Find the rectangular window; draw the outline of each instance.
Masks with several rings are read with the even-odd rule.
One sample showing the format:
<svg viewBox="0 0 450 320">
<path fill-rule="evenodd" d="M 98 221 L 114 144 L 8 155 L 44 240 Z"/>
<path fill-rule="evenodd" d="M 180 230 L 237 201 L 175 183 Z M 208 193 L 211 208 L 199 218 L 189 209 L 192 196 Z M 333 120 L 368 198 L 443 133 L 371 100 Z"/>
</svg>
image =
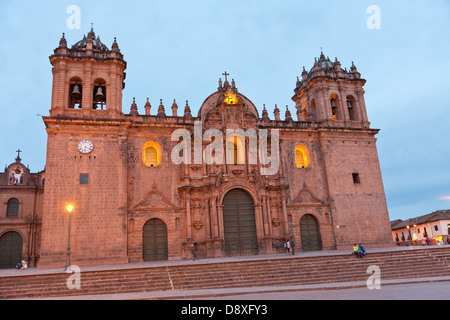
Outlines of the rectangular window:
<svg viewBox="0 0 450 320">
<path fill-rule="evenodd" d="M 80 184 L 83 185 L 87 185 L 89 181 L 89 175 L 87 174 L 80 174 Z"/>
<path fill-rule="evenodd" d="M 13 198 L 9 200 L 7 204 L 7 217 L 19 217 L 19 200 L 15 198 Z"/>
<path fill-rule="evenodd" d="M 359 184 L 360 182 L 360 180 L 359 173 L 352 173 L 353 181 L 354 184 Z"/>
</svg>

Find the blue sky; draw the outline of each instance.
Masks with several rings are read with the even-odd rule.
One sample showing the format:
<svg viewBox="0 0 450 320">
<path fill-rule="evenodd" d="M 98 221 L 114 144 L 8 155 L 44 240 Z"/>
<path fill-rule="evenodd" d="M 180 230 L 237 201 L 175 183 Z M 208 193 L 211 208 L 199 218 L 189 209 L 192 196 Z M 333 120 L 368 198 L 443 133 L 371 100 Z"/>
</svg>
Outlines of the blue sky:
<svg viewBox="0 0 450 320">
<path fill-rule="evenodd" d="M 237 87 L 261 110 L 264 103 L 272 117 L 275 103 L 282 107 L 288 105 L 295 116 L 292 97 L 296 79 L 304 65 L 309 71 L 322 46 L 325 54 L 331 58 L 338 57 L 343 67 L 349 68 L 352 60 L 367 81 L 365 98 L 371 127 L 381 129 L 378 139 L 378 151 L 391 220 L 408 218 L 450 207 L 450 170 L 449 72 L 450 66 L 450 2 L 446 0 L 421 1 L 333 0 L 312 1 L 294 0 L 235 0 L 223 1 L 209 0 L 173 1 L 112 0 L 80 1 L 48 0 L 20 1 L 8 0 L 0 3 L 0 106 L 3 119 L 0 129 L 0 164 L 8 165 L 14 161 L 17 149 L 21 148 L 23 162 L 34 172 L 44 169 L 46 153 L 46 130 L 40 115 L 48 115 L 51 101 L 52 74 L 49 58 L 64 32 L 70 46 L 87 34 L 93 21 L 96 34 L 110 47 L 115 36 L 128 63 L 126 85 L 123 101 L 123 111 L 128 113 L 134 96 L 142 114 L 146 98 L 150 98 L 154 112 L 162 98 L 168 111 L 175 98 L 181 107 L 187 99 L 195 115 L 207 96 L 216 90 L 218 79 L 226 69 L 236 81 Z M 81 28 L 70 30 L 66 23 L 70 16 L 66 11 L 71 4 L 81 8 Z M 380 7 L 381 29 L 368 29 L 366 22 L 371 15 L 366 12 L 370 4 Z"/>
</svg>

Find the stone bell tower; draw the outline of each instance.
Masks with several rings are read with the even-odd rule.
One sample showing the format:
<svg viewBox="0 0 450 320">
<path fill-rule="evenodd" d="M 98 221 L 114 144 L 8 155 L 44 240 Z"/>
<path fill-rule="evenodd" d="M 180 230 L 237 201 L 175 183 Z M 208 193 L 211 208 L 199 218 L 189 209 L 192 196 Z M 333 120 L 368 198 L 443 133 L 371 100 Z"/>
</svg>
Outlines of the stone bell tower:
<svg viewBox="0 0 450 320">
<path fill-rule="evenodd" d="M 367 115 L 363 88 L 366 82 L 361 76 L 353 62 L 349 70 L 343 69 L 337 58 L 333 62 L 321 52 L 320 57 L 315 59 L 314 65 L 308 73 L 303 67 L 302 80 L 298 79 L 292 100 L 296 102 L 298 121 L 305 122 L 317 127 L 317 138 L 320 143 L 323 170 L 326 174 L 325 190 L 327 194 L 326 199 L 330 203 L 331 215 L 330 214 L 336 249 L 343 249 L 356 242 L 363 242 L 375 246 L 383 246 L 392 243 L 387 206 L 376 144 L 379 130 L 371 128 Z"/>
<path fill-rule="evenodd" d="M 122 92 L 124 85 L 126 65 L 115 38 L 111 49 L 104 45 L 91 29 L 87 36 L 68 49 L 67 42 L 63 33 L 59 46 L 54 50 L 54 54 L 50 57 L 50 61 L 53 66 L 53 89 L 50 116 L 75 116 L 92 117 L 101 116 L 102 118 L 118 116 L 122 111 Z"/>
<path fill-rule="evenodd" d="M 119 263 L 128 262 L 126 240 L 127 170 L 127 137 L 122 110 L 122 92 L 124 85 L 126 63 L 115 39 L 110 50 L 91 29 L 85 37 L 69 48 L 64 34 L 50 58 L 53 69 L 53 85 L 50 115 L 43 118 L 48 135 L 46 168 L 48 173 L 44 195 L 40 268 L 64 266 L 69 257 L 75 265 Z M 66 207 L 69 203 L 74 206 L 73 211 L 67 212 Z"/>
<path fill-rule="evenodd" d="M 363 87 L 366 82 L 361 76 L 353 62 L 349 71 L 341 68 L 341 65 L 337 58 L 333 62 L 327 57 L 322 52 L 318 60 L 316 57 L 313 68 L 308 73 L 303 67 L 302 80 L 298 79 L 294 95 L 291 99 L 296 102 L 298 121 L 310 121 L 321 122 L 330 126 L 347 127 L 354 127 L 369 128 L 370 124 L 368 121 L 366 108 L 364 100 L 364 91 Z"/>
</svg>

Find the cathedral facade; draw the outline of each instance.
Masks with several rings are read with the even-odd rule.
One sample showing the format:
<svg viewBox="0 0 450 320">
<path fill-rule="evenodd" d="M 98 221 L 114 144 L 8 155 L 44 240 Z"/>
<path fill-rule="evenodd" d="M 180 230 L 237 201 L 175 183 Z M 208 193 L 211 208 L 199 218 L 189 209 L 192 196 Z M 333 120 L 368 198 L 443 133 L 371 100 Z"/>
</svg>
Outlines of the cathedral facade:
<svg viewBox="0 0 450 320">
<path fill-rule="evenodd" d="M 197 115 L 192 115 L 188 101 L 179 108 L 175 100 L 168 109 L 162 101 L 153 108 L 147 98 L 144 115 L 139 113 L 135 100 L 127 113 L 123 113 L 122 98 L 127 65 L 116 41 L 109 50 L 91 30 L 84 38 L 69 48 L 64 35 L 50 59 L 53 69 L 53 83 L 50 115 L 43 117 L 48 135 L 47 156 L 41 215 L 42 220 L 37 265 L 41 268 L 65 266 L 69 255 L 73 265 L 111 264 L 198 257 L 215 257 L 281 253 L 286 240 L 291 239 L 297 251 L 348 249 L 357 241 L 369 247 L 389 246 L 393 243 L 376 145 L 376 135 L 380 130 L 370 128 L 364 100 L 364 81 L 353 63 L 349 70 L 343 69 L 337 59 L 333 62 L 322 53 L 309 72 L 305 70 L 297 81 L 293 96 L 296 112 L 292 115 L 287 106 L 283 118 L 277 106 L 271 119 L 264 105 L 260 114 L 257 107 L 237 89 L 236 82 L 225 72 L 219 82 L 217 90 L 208 96 L 200 107 Z M 68 204 L 74 205 L 71 214 L 66 209 Z"/>
</svg>

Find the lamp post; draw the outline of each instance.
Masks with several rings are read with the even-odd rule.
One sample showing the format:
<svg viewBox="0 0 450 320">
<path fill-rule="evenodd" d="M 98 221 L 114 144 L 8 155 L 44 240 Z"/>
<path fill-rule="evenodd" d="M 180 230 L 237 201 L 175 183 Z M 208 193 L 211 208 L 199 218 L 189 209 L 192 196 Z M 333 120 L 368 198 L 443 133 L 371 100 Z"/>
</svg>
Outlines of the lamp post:
<svg viewBox="0 0 450 320">
<path fill-rule="evenodd" d="M 71 218 L 73 209 L 75 207 L 71 204 L 68 204 L 66 207 L 67 211 L 69 215 L 68 235 L 67 252 L 66 262 L 65 267 L 65 271 L 67 271 L 68 267 L 71 265 L 70 258 L 71 253 L 70 240 L 71 222 Z"/>
<path fill-rule="evenodd" d="M 408 245 L 411 245 L 412 239 L 412 237 L 410 227 L 408 224 L 406 228 L 407 228 L 409 234 L 408 239 Z"/>
</svg>

